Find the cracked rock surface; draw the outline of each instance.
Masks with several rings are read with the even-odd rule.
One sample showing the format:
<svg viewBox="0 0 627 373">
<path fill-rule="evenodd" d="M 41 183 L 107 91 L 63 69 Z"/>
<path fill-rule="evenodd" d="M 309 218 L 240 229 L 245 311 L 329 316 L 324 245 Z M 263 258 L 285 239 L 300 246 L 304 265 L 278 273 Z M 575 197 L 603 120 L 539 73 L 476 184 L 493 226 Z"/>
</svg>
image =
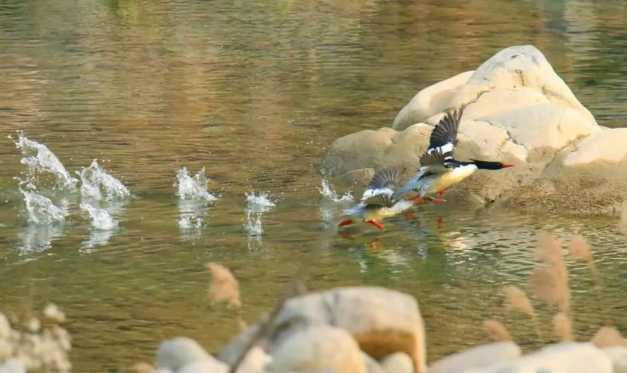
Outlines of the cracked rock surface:
<svg viewBox="0 0 627 373">
<path fill-rule="evenodd" d="M 376 169 L 392 166 L 404 167 L 406 176 L 411 175 L 419 165 L 418 158 L 426 148 L 431 130 L 447 110 L 466 106 L 459 130 L 456 158 L 494 160 L 516 164 L 515 168 L 494 172 L 478 172 L 448 193 L 448 200 L 473 202 L 481 206 L 492 204 L 531 210 L 538 208 L 577 215 L 614 214 L 618 212 L 627 191 L 627 129 L 612 129 L 599 126 L 590 112 L 582 105 L 539 50 L 532 46 L 514 46 L 502 50 L 482 64 L 477 70 L 462 73 L 419 91 L 395 118 L 392 127 L 361 131 L 336 139 L 322 163 L 322 174 L 336 180 L 364 185 Z"/>
</svg>

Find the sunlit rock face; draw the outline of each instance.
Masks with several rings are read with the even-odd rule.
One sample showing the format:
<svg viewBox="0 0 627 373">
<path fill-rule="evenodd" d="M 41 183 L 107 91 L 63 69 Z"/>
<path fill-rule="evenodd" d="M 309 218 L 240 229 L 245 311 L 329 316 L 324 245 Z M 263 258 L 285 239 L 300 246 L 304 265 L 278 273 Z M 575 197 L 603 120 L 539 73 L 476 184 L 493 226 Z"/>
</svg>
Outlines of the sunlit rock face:
<svg viewBox="0 0 627 373">
<path fill-rule="evenodd" d="M 322 164 L 322 174 L 337 181 L 364 184 L 376 169 L 392 166 L 405 167 L 407 177 L 419 166 L 419 157 L 426 148 L 432 128 L 442 117 L 445 111 L 466 107 L 459 130 L 456 157 L 462 160 L 471 159 L 494 160 L 516 164 L 514 168 L 495 172 L 487 171 L 479 172 L 450 191 L 447 200 L 459 202 L 473 202 L 480 206 L 493 203 L 528 210 L 537 209 L 576 214 L 613 214 L 617 212 L 627 189 L 627 145 L 627 130 L 606 128 L 598 125 L 593 116 L 579 101 L 538 49 L 532 46 L 514 46 L 500 51 L 475 70 L 459 74 L 419 91 L 395 118 L 391 128 L 385 127 L 375 131 L 365 130 L 339 138 L 331 146 Z"/>
</svg>

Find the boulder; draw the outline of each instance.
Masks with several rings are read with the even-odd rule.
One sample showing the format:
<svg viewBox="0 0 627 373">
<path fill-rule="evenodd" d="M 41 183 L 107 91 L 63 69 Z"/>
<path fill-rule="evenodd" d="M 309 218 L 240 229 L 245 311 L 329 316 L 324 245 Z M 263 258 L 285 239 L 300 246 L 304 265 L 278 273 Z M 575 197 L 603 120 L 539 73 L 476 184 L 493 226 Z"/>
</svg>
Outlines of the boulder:
<svg viewBox="0 0 627 373">
<path fill-rule="evenodd" d="M 411 357 L 417 373 L 425 372 L 425 339 L 423 322 L 417 303 L 413 297 L 399 292 L 377 287 L 348 287 L 310 294 L 290 299 L 285 304 L 275 320 L 275 330 L 292 329 L 300 325 L 329 325 L 346 330 L 357 342 L 362 350 L 375 358 L 379 359 L 396 352 L 405 352 Z"/>
<path fill-rule="evenodd" d="M 285 334 L 272 345 L 271 352 L 272 360 L 267 368 L 267 372 L 284 373 L 288 372 L 311 373 L 337 372 L 354 373 L 366 373 L 365 364 L 358 346 L 354 339 L 345 330 L 325 325 L 315 325 L 292 330 Z"/>
<path fill-rule="evenodd" d="M 611 129 L 599 126 L 592 115 L 578 100 L 566 84 L 556 73 L 541 52 L 533 46 L 514 46 L 500 51 L 473 71 L 463 73 L 423 89 L 401 110 L 394 120 L 393 129 L 365 130 L 339 138 L 331 146 L 321 165 L 321 173 L 336 182 L 366 184 L 373 173 L 380 168 L 398 166 L 405 168 L 404 177 L 409 177 L 419 165 L 419 158 L 426 148 L 432 128 L 449 109 L 465 108 L 459 131 L 456 158 L 463 160 L 472 159 L 495 160 L 516 164 L 515 168 L 494 172 L 486 171 L 478 172 L 453 189 L 446 199 L 456 203 L 467 201 L 483 206 L 495 202 L 499 205 L 534 211 L 538 209 L 581 215 L 615 214 L 626 197 L 627 183 L 627 140 L 627 129 Z"/>
<path fill-rule="evenodd" d="M 417 124 L 400 132 L 385 127 L 375 131 L 371 130 L 365 130 L 339 138 L 335 141 L 323 162 L 323 173 L 327 176 L 333 177 L 349 173 L 353 173 L 357 170 L 380 168 L 392 165 L 415 170 L 418 165 L 418 155 L 422 153 L 428 144 L 428 140 L 432 127 L 425 124 Z M 348 181 L 360 178 L 344 177 Z M 373 175 L 369 173 L 365 177 Z"/>
<path fill-rule="evenodd" d="M 563 165 L 567 167 L 572 167 L 591 164 L 592 163 L 611 163 L 615 164 L 624 161 L 627 156 L 627 128 L 616 128 L 618 129 L 602 128 L 604 129 L 587 138 L 576 145 L 575 149 L 564 157 Z"/>
<path fill-rule="evenodd" d="M 612 362 L 608 356 L 602 351 L 590 343 L 580 343 L 566 342 L 548 346 L 538 351 L 514 360 L 498 363 L 482 368 L 475 368 L 458 371 L 460 373 L 535 373 L 539 372 L 562 373 L 612 373 Z"/>
<path fill-rule="evenodd" d="M 393 124 L 393 128 L 398 129 L 404 129 L 411 125 L 422 121 L 436 114 L 446 110 L 449 106 L 451 99 L 460 88 L 465 84 L 475 71 L 468 71 L 432 85 L 418 92 L 406 106 L 402 108 L 394 120 Z"/>
<path fill-rule="evenodd" d="M 498 342 L 475 347 L 465 351 L 453 354 L 435 362 L 429 366 L 428 373 L 452 373 L 461 372 L 465 370 L 483 368 L 498 363 L 510 361 L 520 357 L 521 353 L 519 346 L 512 342 Z"/>
</svg>

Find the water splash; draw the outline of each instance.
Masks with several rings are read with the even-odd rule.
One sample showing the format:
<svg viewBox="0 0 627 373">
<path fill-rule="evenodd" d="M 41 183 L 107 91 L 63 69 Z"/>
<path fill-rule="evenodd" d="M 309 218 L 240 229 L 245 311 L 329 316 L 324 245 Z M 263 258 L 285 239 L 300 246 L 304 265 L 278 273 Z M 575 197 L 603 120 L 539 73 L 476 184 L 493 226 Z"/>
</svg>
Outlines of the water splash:
<svg viewBox="0 0 627 373">
<path fill-rule="evenodd" d="M 83 200 L 94 200 L 99 201 L 104 199 L 108 201 L 127 199 L 131 194 L 127 187 L 121 182 L 119 180 L 108 173 L 96 162 L 98 161 L 94 159 L 89 167 L 84 168 L 77 172 L 81 181 L 81 196 Z"/>
<path fill-rule="evenodd" d="M 323 178 L 321 182 L 321 188 L 319 188 L 320 194 L 325 198 L 331 201 L 338 203 L 344 203 L 353 202 L 354 200 L 353 196 L 352 196 L 351 192 L 347 192 L 340 196 L 332 188 L 330 184 L 327 180 Z"/>
<path fill-rule="evenodd" d="M 176 195 L 179 197 L 178 205 L 180 214 L 179 213 L 178 225 L 182 235 L 186 239 L 196 239 L 201 237 L 202 230 L 207 213 L 208 204 L 217 200 L 217 197 L 210 193 L 207 189 L 207 185 L 208 179 L 205 172 L 205 168 L 203 168 L 194 176 L 190 175 L 186 167 L 182 167 L 177 173 L 175 186 L 177 187 Z"/>
<path fill-rule="evenodd" d="M 263 213 L 268 211 L 277 205 L 270 198 L 269 193 L 263 192 L 258 193 L 260 194 L 255 194 L 255 191 L 250 193 L 246 193 L 247 209 L 254 212 L 259 212 Z"/>
<path fill-rule="evenodd" d="M 341 195 L 334 191 L 329 182 L 324 177 L 321 182 L 321 186 L 319 189 L 321 196 L 323 197 L 320 204 L 320 214 L 326 228 L 336 227 L 336 218 L 348 204 L 354 203 L 354 199 L 351 193 L 347 192 Z"/>
<path fill-rule="evenodd" d="M 177 194 L 180 199 L 196 199 L 205 200 L 209 202 L 215 201 L 218 198 L 207 191 L 207 184 L 208 180 L 206 176 L 204 166 L 194 177 L 190 176 L 186 167 L 182 167 L 177 173 L 177 180 L 175 186 L 177 186 Z"/>
<path fill-rule="evenodd" d="M 18 140 L 14 141 L 17 149 L 21 151 L 23 155 L 21 163 L 27 166 L 30 176 L 34 176 L 42 172 L 48 172 L 54 175 L 57 180 L 57 185 L 67 189 L 74 190 L 78 181 L 76 178 L 72 177 L 54 153 L 45 145 L 29 139 L 21 132 L 18 132 Z"/>
<path fill-rule="evenodd" d="M 99 230 L 112 230 L 118 227 L 118 223 L 106 209 L 96 207 L 88 203 L 84 202 L 80 204 L 80 208 L 88 213 L 91 219 L 91 223 L 93 228 Z"/>
<path fill-rule="evenodd" d="M 246 193 L 247 208 L 246 209 L 246 223 L 244 227 L 250 236 L 260 237 L 264 231 L 262 221 L 262 217 L 264 213 L 270 211 L 276 205 L 270 198 L 268 193 L 262 192 L 258 194 L 252 193 Z"/>
<path fill-rule="evenodd" d="M 20 191 L 24 198 L 28 222 L 37 225 L 44 225 L 61 224 L 64 222 L 67 215 L 67 211 L 65 207 L 56 206 L 50 199 L 33 191 L 24 190 L 20 188 Z"/>
</svg>

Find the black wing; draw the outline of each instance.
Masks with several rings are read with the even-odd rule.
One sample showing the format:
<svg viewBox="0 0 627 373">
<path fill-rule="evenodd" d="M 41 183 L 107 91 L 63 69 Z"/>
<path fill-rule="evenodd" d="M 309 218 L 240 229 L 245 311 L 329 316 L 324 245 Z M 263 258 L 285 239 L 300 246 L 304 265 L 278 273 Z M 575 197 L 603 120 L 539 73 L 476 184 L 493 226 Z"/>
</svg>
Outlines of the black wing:
<svg viewBox="0 0 627 373">
<path fill-rule="evenodd" d="M 445 117 L 440 120 L 431 133 L 429 147 L 426 153 L 431 153 L 437 149 L 446 157 L 452 157 L 454 148 L 457 143 L 457 137 L 458 127 L 464 110 L 463 106 L 461 109 L 451 112 L 446 112 Z"/>
<path fill-rule="evenodd" d="M 401 170 L 397 168 L 390 168 L 386 169 L 383 169 L 377 172 L 373 177 L 367 188 L 364 192 L 361 201 L 367 205 L 376 206 L 384 206 L 388 207 L 393 205 L 396 201 L 395 196 L 395 191 L 400 182 Z"/>
</svg>

